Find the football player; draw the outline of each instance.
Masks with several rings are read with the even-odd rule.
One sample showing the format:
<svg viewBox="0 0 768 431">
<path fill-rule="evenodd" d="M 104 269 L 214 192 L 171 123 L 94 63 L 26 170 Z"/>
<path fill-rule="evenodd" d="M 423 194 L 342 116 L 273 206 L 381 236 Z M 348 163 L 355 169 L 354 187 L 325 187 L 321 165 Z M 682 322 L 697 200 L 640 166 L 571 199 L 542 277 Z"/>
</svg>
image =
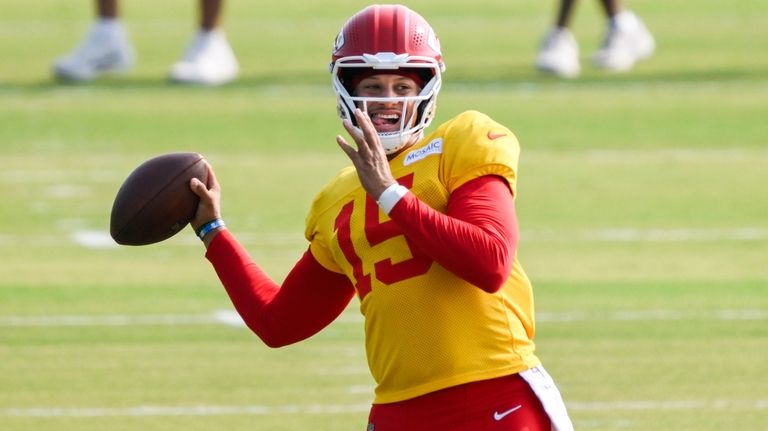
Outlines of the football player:
<svg viewBox="0 0 768 431">
<path fill-rule="evenodd" d="M 220 186 L 211 170 L 208 185 L 194 179 L 190 186 L 202 200 L 192 224 L 207 247 L 207 255 L 242 319 L 267 345 L 280 347 L 312 336 L 334 320 L 356 294 L 364 320 L 368 365 L 377 384 L 367 431 L 573 430 L 559 391 L 534 352 L 534 311 L 531 285 L 517 259 L 518 226 L 515 211 L 519 145 L 512 131 L 478 111 L 465 111 L 427 134 L 445 68 L 438 38 L 430 25 L 418 14 L 402 5 L 373 5 L 350 17 L 335 40 L 330 66 L 340 117 L 350 138 L 335 137 L 353 164 L 339 172 L 317 193 L 306 220 L 307 250 L 280 285 L 269 279 L 220 221 Z"/>
</svg>

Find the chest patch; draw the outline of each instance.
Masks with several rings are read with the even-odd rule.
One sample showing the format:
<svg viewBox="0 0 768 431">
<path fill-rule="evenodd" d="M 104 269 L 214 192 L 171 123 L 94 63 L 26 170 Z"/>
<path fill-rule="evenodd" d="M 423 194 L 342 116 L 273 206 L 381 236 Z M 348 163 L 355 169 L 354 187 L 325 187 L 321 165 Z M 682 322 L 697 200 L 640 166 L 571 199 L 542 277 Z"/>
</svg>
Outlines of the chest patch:
<svg viewBox="0 0 768 431">
<path fill-rule="evenodd" d="M 423 147 L 412 151 L 407 154 L 403 161 L 403 165 L 407 166 L 420 160 L 421 160 L 430 155 L 437 154 L 441 154 L 443 149 L 443 138 L 436 138 L 430 142 L 430 143 Z"/>
</svg>

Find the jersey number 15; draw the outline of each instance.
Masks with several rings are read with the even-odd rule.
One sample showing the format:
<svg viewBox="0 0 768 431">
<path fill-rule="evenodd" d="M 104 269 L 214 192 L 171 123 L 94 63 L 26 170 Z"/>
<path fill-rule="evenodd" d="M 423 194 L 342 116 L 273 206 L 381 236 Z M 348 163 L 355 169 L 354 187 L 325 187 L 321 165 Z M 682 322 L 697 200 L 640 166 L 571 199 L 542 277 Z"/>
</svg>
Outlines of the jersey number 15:
<svg viewBox="0 0 768 431">
<path fill-rule="evenodd" d="M 337 231 L 337 239 L 344 256 L 353 269 L 353 274 L 356 289 L 361 300 L 372 290 L 371 273 L 363 273 L 363 262 L 355 250 L 351 236 L 350 220 L 355 209 L 354 201 L 350 201 L 342 207 L 335 221 L 335 227 Z M 414 247 L 410 239 L 405 236 L 405 242 L 412 257 L 397 263 L 393 263 L 391 258 L 383 259 L 374 263 L 375 276 L 378 281 L 388 285 L 424 274 L 428 271 L 432 263 L 432 259 Z M 404 235 L 392 219 L 382 223 L 379 219 L 379 208 L 375 201 L 370 196 L 366 196 L 364 233 L 369 245 L 375 246 L 389 239 Z M 398 179 L 398 183 L 410 189 L 413 183 L 413 173 Z"/>
</svg>

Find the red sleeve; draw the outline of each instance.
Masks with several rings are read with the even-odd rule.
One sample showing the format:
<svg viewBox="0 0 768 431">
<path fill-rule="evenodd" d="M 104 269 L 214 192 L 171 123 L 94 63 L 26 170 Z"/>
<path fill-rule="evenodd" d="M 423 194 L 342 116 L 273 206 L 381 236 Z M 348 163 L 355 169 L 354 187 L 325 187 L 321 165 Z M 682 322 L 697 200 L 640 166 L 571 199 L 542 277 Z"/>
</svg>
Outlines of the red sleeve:
<svg viewBox="0 0 768 431">
<path fill-rule="evenodd" d="M 287 276 L 281 286 L 276 283 L 254 263 L 246 251 L 229 231 L 223 230 L 213 239 L 205 256 L 213 265 L 235 308 L 250 329 L 260 337 L 264 343 L 271 347 L 278 347 L 298 342 L 315 334 L 333 321 L 346 307 L 354 295 L 354 288 L 346 276 L 327 270 L 318 263 L 309 251 L 304 254 Z"/>
<path fill-rule="evenodd" d="M 451 272 L 485 291 L 492 293 L 498 291 L 509 276 L 517 245 L 518 229 L 513 197 L 505 180 L 496 176 L 484 176 L 466 183 L 454 192 L 449 198 L 447 214 L 443 214 L 431 208 L 411 193 L 406 194 L 395 206 L 389 215 L 418 248 Z"/>
</svg>

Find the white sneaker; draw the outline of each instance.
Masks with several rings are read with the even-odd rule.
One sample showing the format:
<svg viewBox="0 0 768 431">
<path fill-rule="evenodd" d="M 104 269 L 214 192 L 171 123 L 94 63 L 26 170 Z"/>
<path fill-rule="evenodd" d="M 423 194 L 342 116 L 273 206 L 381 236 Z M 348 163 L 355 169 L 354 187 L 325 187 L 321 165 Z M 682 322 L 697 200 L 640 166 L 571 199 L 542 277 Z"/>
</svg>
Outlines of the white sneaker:
<svg viewBox="0 0 768 431">
<path fill-rule="evenodd" d="M 631 12 L 623 11 L 611 20 L 601 48 L 592 56 L 592 61 L 595 67 L 619 72 L 629 70 L 639 61 L 650 57 L 655 51 L 655 40 L 641 20 Z"/>
<path fill-rule="evenodd" d="M 75 49 L 68 54 L 58 58 L 53 62 L 52 71 L 59 78 L 78 81 L 90 81 L 105 73 L 117 73 L 124 72 L 131 68 L 135 61 L 134 51 L 128 40 L 127 35 L 121 23 L 116 20 L 100 20 L 92 25 L 85 37 Z"/>
<path fill-rule="evenodd" d="M 550 30 L 544 39 L 537 55 L 536 62 L 536 68 L 542 72 L 553 74 L 563 78 L 573 78 L 579 75 L 580 71 L 579 54 L 578 44 L 570 31 L 566 28 L 557 27 Z"/>
<path fill-rule="evenodd" d="M 171 80 L 182 83 L 209 85 L 220 85 L 234 80 L 239 72 L 239 64 L 223 32 L 216 30 L 200 31 L 190 43 L 187 48 L 182 59 L 172 66 L 170 73 Z"/>
</svg>

